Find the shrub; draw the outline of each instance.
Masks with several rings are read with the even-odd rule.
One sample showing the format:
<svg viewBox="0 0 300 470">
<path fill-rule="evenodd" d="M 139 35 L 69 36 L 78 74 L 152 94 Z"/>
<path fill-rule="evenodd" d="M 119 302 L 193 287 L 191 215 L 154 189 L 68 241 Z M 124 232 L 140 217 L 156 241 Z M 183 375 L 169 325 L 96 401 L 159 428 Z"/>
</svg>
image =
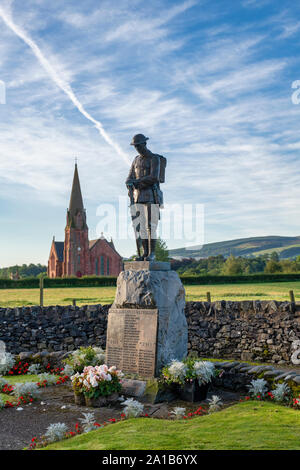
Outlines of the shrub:
<svg viewBox="0 0 300 470">
<path fill-rule="evenodd" d="M 180 407 L 176 407 L 171 411 L 171 415 L 175 415 L 173 416 L 177 419 L 182 419 L 186 414 L 186 408 Z"/>
<path fill-rule="evenodd" d="M 215 368 L 214 364 L 208 361 L 195 361 L 193 365 L 195 373 L 196 378 L 198 379 L 199 385 L 204 385 L 202 384 L 210 383 L 212 379 L 215 374 Z"/>
<path fill-rule="evenodd" d="M 5 406 L 5 402 L 3 398 L 1 396 L 0 399 L 0 409 L 4 408 Z"/>
<path fill-rule="evenodd" d="M 8 385 L 9 382 L 4 378 L 2 377 L 0 377 L 0 393 L 6 385 Z"/>
<path fill-rule="evenodd" d="M 74 375 L 75 371 L 73 367 L 71 365 L 67 364 L 66 364 L 62 373 L 67 376 L 70 377 L 73 375 Z"/>
<path fill-rule="evenodd" d="M 291 390 L 286 383 L 278 383 L 275 388 L 272 392 L 273 396 L 275 401 L 280 402 L 288 401 L 291 393 Z"/>
<path fill-rule="evenodd" d="M 142 414 L 144 409 L 144 405 L 137 401 L 132 398 L 125 400 L 122 404 L 122 406 L 125 406 L 124 413 L 127 418 L 138 417 Z"/>
<path fill-rule="evenodd" d="M 64 362 L 68 365 L 73 368 L 74 372 L 78 372 L 81 373 L 85 367 L 90 366 L 94 366 L 104 364 L 105 360 L 105 352 L 101 348 L 89 346 L 90 347 L 81 347 L 73 352 Z"/>
<path fill-rule="evenodd" d="M 187 372 L 187 365 L 182 362 L 174 360 L 173 360 L 170 365 L 163 369 L 168 376 L 169 376 L 173 383 L 174 382 L 180 382 L 178 383 L 184 382 Z"/>
<path fill-rule="evenodd" d="M 248 387 L 250 396 L 251 396 L 254 398 L 264 398 L 267 392 L 267 383 L 265 379 L 255 379 L 257 380 L 252 380 L 250 385 Z"/>
<path fill-rule="evenodd" d="M 208 399 L 209 407 L 209 413 L 215 412 L 220 410 L 223 405 L 223 403 L 220 397 L 219 396 L 213 395 L 211 399 Z"/>
<path fill-rule="evenodd" d="M 216 371 L 214 364 L 208 361 L 201 361 L 197 358 L 193 358 L 189 357 L 182 361 L 178 361 L 174 360 L 167 366 L 163 368 L 162 373 L 162 377 L 165 382 L 169 384 L 173 383 L 177 383 L 182 385 L 187 382 L 197 379 L 200 385 L 206 384 L 211 382 L 213 376 L 215 375 Z"/>
<path fill-rule="evenodd" d="M 65 423 L 52 423 L 54 424 L 50 424 L 46 431 L 45 436 L 46 437 L 48 442 L 53 442 L 62 440 L 64 438 L 67 431 L 67 427 Z"/>
<path fill-rule="evenodd" d="M 41 382 L 39 383 L 46 381 L 48 385 L 52 385 L 56 384 L 57 380 L 57 377 L 55 375 L 48 373 L 40 373 L 42 374 L 38 374 L 38 382 Z"/>
<path fill-rule="evenodd" d="M 15 364 L 15 360 L 14 356 L 10 353 L 6 352 L 5 351 L 1 357 L 0 366 L 0 375 L 6 375 L 12 368 Z"/>
<path fill-rule="evenodd" d="M 84 418 L 79 418 L 80 422 L 81 420 L 83 432 L 86 433 L 91 431 L 95 429 L 95 417 L 94 413 L 83 413 Z"/>
<path fill-rule="evenodd" d="M 26 373 L 30 374 L 34 374 L 32 375 L 39 374 L 41 370 L 41 364 L 37 363 L 35 364 L 33 364 L 28 367 L 28 372 Z"/>
<path fill-rule="evenodd" d="M 32 382 L 26 382 L 24 383 L 16 383 L 14 386 L 13 392 L 12 392 L 14 396 L 18 399 L 22 396 L 26 399 L 27 398 L 35 398 L 39 395 L 39 390 L 37 384 Z"/>
</svg>

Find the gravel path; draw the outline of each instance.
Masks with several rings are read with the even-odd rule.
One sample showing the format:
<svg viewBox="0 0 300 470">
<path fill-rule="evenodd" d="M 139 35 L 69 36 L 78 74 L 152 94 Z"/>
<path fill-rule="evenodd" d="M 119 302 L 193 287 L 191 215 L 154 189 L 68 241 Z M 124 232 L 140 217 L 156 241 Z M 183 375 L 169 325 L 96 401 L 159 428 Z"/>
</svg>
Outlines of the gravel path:
<svg viewBox="0 0 300 470">
<path fill-rule="evenodd" d="M 102 408 L 89 408 L 82 406 L 78 406 L 74 404 L 73 394 L 70 385 L 60 385 L 46 388 L 42 390 L 38 401 L 34 402 L 30 405 L 23 405 L 21 412 L 14 408 L 7 408 L 0 411 L 0 450 L 19 450 L 23 449 L 29 445 L 33 437 L 40 437 L 45 434 L 47 427 L 52 423 L 63 422 L 68 426 L 68 430 L 74 430 L 77 423 L 83 412 L 94 412 L 96 420 L 96 422 L 102 423 L 111 418 L 119 419 L 123 409 L 121 404 L 110 408 L 106 407 Z M 189 412 L 199 407 L 200 403 L 195 404 L 182 402 L 173 402 L 169 404 L 165 403 L 154 405 L 145 405 L 145 413 L 154 418 L 167 418 L 170 410 L 176 406 L 185 406 Z M 228 405 L 236 403 L 241 398 L 239 394 L 222 391 L 218 390 L 218 394 L 222 399 L 224 403 Z M 214 392 L 210 392 L 209 396 Z"/>
</svg>

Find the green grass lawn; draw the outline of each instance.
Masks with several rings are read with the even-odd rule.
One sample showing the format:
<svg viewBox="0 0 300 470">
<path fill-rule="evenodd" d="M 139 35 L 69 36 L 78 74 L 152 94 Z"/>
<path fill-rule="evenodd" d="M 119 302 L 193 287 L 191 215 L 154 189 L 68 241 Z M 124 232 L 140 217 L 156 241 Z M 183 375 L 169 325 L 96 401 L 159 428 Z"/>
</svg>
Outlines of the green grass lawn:
<svg viewBox="0 0 300 470">
<path fill-rule="evenodd" d="M 294 282 L 260 283 L 223 284 L 207 285 L 195 285 L 185 286 L 187 301 L 195 301 L 206 300 L 206 292 L 210 290 L 212 300 L 245 300 L 249 299 L 272 300 L 289 300 L 289 290 L 293 290 L 296 298 L 300 299 L 300 281 Z M 112 304 L 115 294 L 115 287 L 87 287 L 85 288 L 50 288 L 44 290 L 44 305 L 68 305 L 72 304 L 72 299 L 76 299 L 77 305 L 94 304 Z M 0 289 L 0 307 L 10 307 L 35 305 L 39 305 L 39 289 Z"/>
<path fill-rule="evenodd" d="M 4 377 L 9 383 L 13 385 L 17 383 L 32 382 L 38 382 L 40 378 L 36 375 L 25 374 L 27 375 L 8 376 L 4 376 Z M 17 401 L 15 397 L 11 395 L 0 393 L 0 398 L 2 398 L 5 402 L 8 401 L 12 402 Z"/>
<path fill-rule="evenodd" d="M 37 383 L 40 379 L 37 375 L 31 374 L 33 375 L 27 374 L 29 375 L 25 374 L 24 375 L 8 376 L 3 377 L 11 384 L 13 385 L 17 383 L 33 382 Z M 56 376 L 57 378 L 60 376 Z"/>
<path fill-rule="evenodd" d="M 17 400 L 12 396 L 7 394 L 1 393 L 0 394 L 0 399 L 3 399 L 4 402 L 8 402 L 6 401 L 12 402 Z M 1 409 L 0 411 L 1 413 Z"/>
<path fill-rule="evenodd" d="M 175 421 L 143 418 L 132 419 L 110 425 L 101 429 L 50 445 L 45 449 L 54 450 L 232 450 L 300 450 L 300 412 L 289 408 L 272 403 L 251 401 L 240 403 L 213 414 L 186 420 Z"/>
</svg>

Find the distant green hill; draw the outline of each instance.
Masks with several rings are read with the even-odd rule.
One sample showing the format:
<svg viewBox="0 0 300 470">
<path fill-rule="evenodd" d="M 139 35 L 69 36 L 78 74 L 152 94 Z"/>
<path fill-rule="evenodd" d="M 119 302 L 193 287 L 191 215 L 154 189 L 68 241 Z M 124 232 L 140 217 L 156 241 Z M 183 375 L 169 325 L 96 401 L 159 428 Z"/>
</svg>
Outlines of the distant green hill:
<svg viewBox="0 0 300 470">
<path fill-rule="evenodd" d="M 202 248 L 198 246 L 169 250 L 170 257 L 180 257 L 187 258 L 191 257 L 196 258 L 205 258 L 212 256 L 222 255 L 226 257 L 231 255 L 247 257 L 252 256 L 257 256 L 274 252 L 275 250 L 279 255 L 280 259 L 289 258 L 293 258 L 300 255 L 300 236 L 296 237 L 268 236 L 263 237 L 257 237 L 245 238 L 214 243 L 205 244 Z"/>
</svg>

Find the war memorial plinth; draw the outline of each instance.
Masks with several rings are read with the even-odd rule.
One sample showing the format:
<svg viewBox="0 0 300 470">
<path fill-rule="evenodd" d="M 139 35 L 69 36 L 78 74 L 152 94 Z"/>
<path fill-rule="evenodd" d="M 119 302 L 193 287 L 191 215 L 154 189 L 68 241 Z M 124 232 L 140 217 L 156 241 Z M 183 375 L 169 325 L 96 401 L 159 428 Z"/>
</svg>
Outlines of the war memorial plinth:
<svg viewBox="0 0 300 470">
<path fill-rule="evenodd" d="M 184 313 L 185 299 L 185 290 L 176 271 L 171 271 L 169 263 L 153 261 L 134 261 L 125 263 L 124 270 L 119 274 L 117 282 L 117 289 L 114 303 L 109 311 L 108 320 L 106 353 L 108 366 L 113 365 L 127 373 L 135 374 L 147 378 L 158 376 L 161 368 L 173 359 L 181 359 L 186 356 L 188 332 L 186 318 Z"/>
</svg>

